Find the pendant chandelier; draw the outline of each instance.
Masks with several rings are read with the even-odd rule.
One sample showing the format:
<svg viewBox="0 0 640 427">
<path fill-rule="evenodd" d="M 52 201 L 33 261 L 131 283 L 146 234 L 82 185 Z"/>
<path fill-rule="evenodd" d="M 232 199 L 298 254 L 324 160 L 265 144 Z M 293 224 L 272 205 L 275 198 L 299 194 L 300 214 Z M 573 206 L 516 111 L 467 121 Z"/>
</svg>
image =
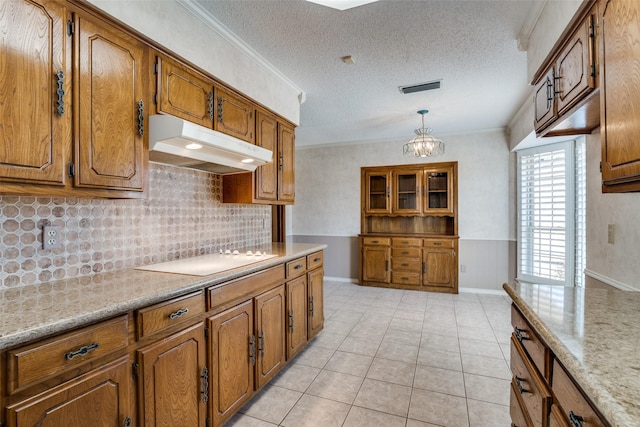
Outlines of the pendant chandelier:
<svg viewBox="0 0 640 427">
<path fill-rule="evenodd" d="M 430 157 L 444 154 L 444 143 L 438 138 L 432 135 L 431 136 L 432 128 L 425 128 L 424 123 L 424 116 L 429 110 L 420 110 L 416 112 L 422 116 L 422 128 L 414 130 L 416 136 L 404 145 L 403 150 L 404 155 L 412 154 L 416 157 Z"/>
</svg>

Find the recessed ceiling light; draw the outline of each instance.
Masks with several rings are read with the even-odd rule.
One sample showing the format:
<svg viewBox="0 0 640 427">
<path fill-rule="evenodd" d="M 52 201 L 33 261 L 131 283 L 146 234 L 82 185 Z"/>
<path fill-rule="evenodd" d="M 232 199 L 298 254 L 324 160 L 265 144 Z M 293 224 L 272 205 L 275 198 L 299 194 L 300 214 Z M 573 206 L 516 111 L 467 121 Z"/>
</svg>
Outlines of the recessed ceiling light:
<svg viewBox="0 0 640 427">
<path fill-rule="evenodd" d="M 190 150 L 194 150 L 201 149 L 202 147 L 202 145 L 197 143 L 191 143 L 187 145 L 186 144 L 185 148 Z"/>
<path fill-rule="evenodd" d="M 371 3 L 378 1 L 379 0 L 307 0 L 307 1 L 328 7 L 340 10 L 345 10 L 356 7 L 366 4 Z"/>
<path fill-rule="evenodd" d="M 252 163 L 255 161 L 252 159 L 244 159 L 240 161 L 243 163 Z"/>
</svg>

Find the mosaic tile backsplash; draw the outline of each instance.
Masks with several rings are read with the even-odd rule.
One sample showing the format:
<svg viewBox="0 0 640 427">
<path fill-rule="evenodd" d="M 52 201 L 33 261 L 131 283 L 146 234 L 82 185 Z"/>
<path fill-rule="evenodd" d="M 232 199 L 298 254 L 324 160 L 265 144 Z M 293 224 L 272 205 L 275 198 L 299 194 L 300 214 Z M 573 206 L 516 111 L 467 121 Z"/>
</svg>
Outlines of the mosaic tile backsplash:
<svg viewBox="0 0 640 427">
<path fill-rule="evenodd" d="M 222 177 L 208 173 L 151 163 L 149 173 L 149 193 L 146 199 L 126 200 L 71 198 L 20 197 L 0 196 L 0 288 L 14 287 L 129 268 L 228 249 L 258 246 L 271 242 L 271 206 L 228 204 L 222 204 Z M 62 247 L 45 251 L 42 247 L 42 227 L 47 224 L 62 225 Z"/>
</svg>

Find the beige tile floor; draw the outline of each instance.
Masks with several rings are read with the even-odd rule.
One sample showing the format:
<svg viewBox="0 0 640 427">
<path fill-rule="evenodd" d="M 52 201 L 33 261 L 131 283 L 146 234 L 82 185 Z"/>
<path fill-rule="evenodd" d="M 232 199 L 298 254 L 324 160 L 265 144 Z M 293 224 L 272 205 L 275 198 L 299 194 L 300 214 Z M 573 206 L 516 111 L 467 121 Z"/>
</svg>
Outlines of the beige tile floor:
<svg viewBox="0 0 640 427">
<path fill-rule="evenodd" d="M 365 287 L 341 282 L 325 281 L 325 329 L 226 425 L 235 427 L 302 426 L 332 427 L 377 426 L 393 427 L 456 426 L 489 427 L 510 425 L 509 408 L 509 369 L 510 301 L 507 296 L 462 293 L 455 295 Z"/>
</svg>

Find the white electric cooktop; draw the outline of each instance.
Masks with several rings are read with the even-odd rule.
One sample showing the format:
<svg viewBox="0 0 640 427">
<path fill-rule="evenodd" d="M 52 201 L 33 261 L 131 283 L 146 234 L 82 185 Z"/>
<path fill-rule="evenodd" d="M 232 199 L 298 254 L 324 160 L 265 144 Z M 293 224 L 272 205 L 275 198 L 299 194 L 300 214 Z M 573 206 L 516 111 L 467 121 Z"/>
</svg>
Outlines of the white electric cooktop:
<svg viewBox="0 0 640 427">
<path fill-rule="evenodd" d="M 200 276 L 205 276 L 245 266 L 272 258 L 277 257 L 277 255 L 263 253 L 259 251 L 251 252 L 225 251 L 227 253 L 211 254 L 176 260 L 161 263 L 138 267 L 135 269 L 142 270 L 180 274 Z"/>
</svg>

